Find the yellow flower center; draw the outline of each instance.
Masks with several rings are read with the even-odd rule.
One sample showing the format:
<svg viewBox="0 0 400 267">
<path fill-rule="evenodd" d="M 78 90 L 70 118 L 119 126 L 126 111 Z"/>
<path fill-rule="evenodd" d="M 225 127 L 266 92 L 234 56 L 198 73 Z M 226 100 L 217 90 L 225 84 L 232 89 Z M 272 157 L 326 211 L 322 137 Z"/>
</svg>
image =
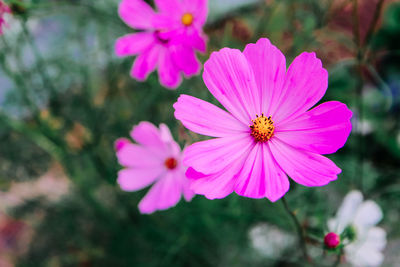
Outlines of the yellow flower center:
<svg viewBox="0 0 400 267">
<path fill-rule="evenodd" d="M 251 134 L 257 142 L 265 142 L 269 140 L 273 136 L 274 132 L 274 128 L 273 122 L 270 116 L 269 117 L 265 117 L 263 113 L 260 117 L 256 114 L 256 119 L 252 120 L 252 125 L 250 126 L 251 130 Z"/>
<path fill-rule="evenodd" d="M 181 19 L 182 23 L 186 26 L 190 26 L 193 22 L 194 18 L 192 14 L 190 13 L 185 13 L 182 17 Z"/>
</svg>

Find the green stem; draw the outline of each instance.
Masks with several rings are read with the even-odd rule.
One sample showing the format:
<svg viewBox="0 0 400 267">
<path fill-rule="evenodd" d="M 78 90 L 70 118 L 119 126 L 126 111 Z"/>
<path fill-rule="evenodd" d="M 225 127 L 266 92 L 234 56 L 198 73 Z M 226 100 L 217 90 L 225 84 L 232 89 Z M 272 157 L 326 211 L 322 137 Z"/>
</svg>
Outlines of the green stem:
<svg viewBox="0 0 400 267">
<path fill-rule="evenodd" d="M 294 222 L 298 235 L 299 239 L 299 243 L 301 248 L 304 259 L 308 262 L 312 261 L 308 255 L 306 243 L 306 237 L 305 232 L 299 221 L 296 216 L 294 212 L 290 209 L 286 200 L 285 197 L 282 197 L 281 199 L 284 207 L 286 211 L 292 219 L 293 223 Z"/>
</svg>

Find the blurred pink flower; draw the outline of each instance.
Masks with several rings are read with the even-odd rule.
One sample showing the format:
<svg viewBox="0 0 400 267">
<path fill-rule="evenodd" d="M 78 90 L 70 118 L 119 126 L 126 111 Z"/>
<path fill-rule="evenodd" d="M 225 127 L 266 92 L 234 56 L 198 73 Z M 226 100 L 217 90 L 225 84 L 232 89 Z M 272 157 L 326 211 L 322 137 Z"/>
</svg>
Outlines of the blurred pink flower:
<svg viewBox="0 0 400 267">
<path fill-rule="evenodd" d="M 3 27 L 6 26 L 7 26 L 7 24 L 4 18 L 4 15 L 7 13 L 11 13 L 11 11 L 9 7 L 2 1 L 0 0 L 0 35 L 3 34 Z"/>
<path fill-rule="evenodd" d="M 165 124 L 161 124 L 159 129 L 149 122 L 141 122 L 131 130 L 131 136 L 138 144 L 129 143 L 125 138 L 118 139 L 115 144 L 117 157 L 120 164 L 126 168 L 122 169 L 118 174 L 118 182 L 122 190 L 127 191 L 136 191 L 155 183 L 139 204 L 139 209 L 141 213 L 152 213 L 157 210 L 164 210 L 174 206 L 179 202 L 182 193 L 186 201 L 190 201 L 194 195 L 193 191 L 189 189 L 189 181 L 185 175 L 186 168 L 181 161 L 181 151 L 179 145 L 174 141 L 168 128 Z"/>
<path fill-rule="evenodd" d="M 176 118 L 182 122 L 187 128 L 197 133 L 218 138 L 195 143 L 185 150 L 183 162 L 189 167 L 187 175 L 191 179 L 191 188 L 195 193 L 205 195 L 208 199 L 223 198 L 234 191 L 239 195 L 254 198 L 267 197 L 270 201 L 275 201 L 282 197 L 289 189 L 288 175 L 297 183 L 307 186 L 323 186 L 336 179 L 341 170 L 329 159 L 321 155 L 333 153 L 344 145 L 351 130 L 350 120 L 352 113 L 345 104 L 335 101 L 325 102 L 310 110 L 324 95 L 328 84 L 328 74 L 315 54 L 305 52 L 296 57 L 286 72 L 286 57 L 264 37 L 255 44 L 248 44 L 243 53 L 237 49 L 223 48 L 218 52 L 214 52 L 204 66 L 203 79 L 209 90 L 228 112 L 202 100 L 182 94 L 174 105 Z"/>
<path fill-rule="evenodd" d="M 131 76 L 140 81 L 144 81 L 151 72 L 157 68 L 160 82 L 164 86 L 171 89 L 175 89 L 182 82 L 181 71 L 187 77 L 198 74 L 201 68 L 201 65 L 196 56 L 196 49 L 202 52 L 206 52 L 206 39 L 204 34 L 202 28 L 206 20 L 208 10 L 207 5 L 207 0 L 156 0 L 155 3 L 159 13 L 156 13 L 147 3 L 142 0 L 123 0 L 119 7 L 119 14 L 122 20 L 129 26 L 140 31 L 136 33 L 128 34 L 120 38 L 116 41 L 115 50 L 117 55 L 121 57 L 127 56 L 138 55 L 133 65 L 131 72 Z"/>
</svg>

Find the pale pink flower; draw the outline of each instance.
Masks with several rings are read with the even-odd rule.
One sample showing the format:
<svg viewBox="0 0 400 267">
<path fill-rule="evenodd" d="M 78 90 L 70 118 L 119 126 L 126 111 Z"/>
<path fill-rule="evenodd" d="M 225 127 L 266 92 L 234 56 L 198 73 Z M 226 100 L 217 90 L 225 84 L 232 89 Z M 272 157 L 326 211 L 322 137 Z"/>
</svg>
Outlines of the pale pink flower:
<svg viewBox="0 0 400 267">
<path fill-rule="evenodd" d="M 147 3 L 142 0 L 123 0 L 119 7 L 119 14 L 122 20 L 129 26 L 140 31 L 140 32 L 125 35 L 117 40 L 115 48 L 116 54 L 121 57 L 134 55 L 138 55 L 133 65 L 131 72 L 131 76 L 140 81 L 146 80 L 148 75 L 157 68 L 160 82 L 164 86 L 171 89 L 175 88 L 182 82 L 181 71 L 187 77 L 197 74 L 201 70 L 201 65 L 196 56 L 196 49 L 202 52 L 206 52 L 206 40 L 202 28 L 206 20 L 208 8 L 206 0 L 156 0 L 155 4 L 160 13 L 156 13 Z"/>
<path fill-rule="evenodd" d="M 7 26 L 7 24 L 4 18 L 4 15 L 8 13 L 11 13 L 11 9 L 9 8 L 7 4 L 0 0 L 0 35 L 4 34 L 3 33 L 3 27 L 6 26 Z"/>
<path fill-rule="evenodd" d="M 131 136 L 138 144 L 131 143 L 128 139 L 122 138 L 117 140 L 115 144 L 116 152 L 119 163 L 126 168 L 118 172 L 118 183 L 123 191 L 137 191 L 155 183 L 139 204 L 139 209 L 141 213 L 151 213 L 157 210 L 164 210 L 174 206 L 179 202 L 182 193 L 186 201 L 190 201 L 194 195 L 193 191 L 189 189 L 189 180 L 185 177 L 186 168 L 181 161 L 181 151 L 179 146 L 174 140 L 168 128 L 165 124 L 161 124 L 159 129 L 149 122 L 141 122 L 131 130 Z"/>
<path fill-rule="evenodd" d="M 204 195 L 210 199 L 225 197 L 234 191 L 239 195 L 254 198 L 265 198 L 275 202 L 289 190 L 289 176 L 296 182 L 305 186 L 323 186 L 336 179 L 341 170 L 329 159 L 321 155 L 333 153 L 344 145 L 351 130 L 350 120 L 352 113 L 345 104 L 335 101 L 325 102 L 310 110 L 324 96 L 328 83 L 328 74 L 315 54 L 305 52 L 296 57 L 287 71 L 285 56 L 264 37 L 256 43 L 247 45 L 243 53 L 237 49 L 223 48 L 218 52 L 214 52 L 204 66 L 203 79 L 209 90 L 228 112 L 200 99 L 182 94 L 174 105 L 176 118 L 182 122 L 187 128 L 197 133 L 218 138 L 192 144 L 185 151 L 184 162 L 189 168 L 187 174 L 192 179 L 191 186 L 195 193 Z"/>
</svg>

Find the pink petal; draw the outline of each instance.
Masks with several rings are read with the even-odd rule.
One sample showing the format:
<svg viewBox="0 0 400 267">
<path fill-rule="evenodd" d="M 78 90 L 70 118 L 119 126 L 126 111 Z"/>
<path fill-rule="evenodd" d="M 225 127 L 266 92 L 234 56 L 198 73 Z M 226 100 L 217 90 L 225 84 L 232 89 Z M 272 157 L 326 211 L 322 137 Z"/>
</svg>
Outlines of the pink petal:
<svg viewBox="0 0 400 267">
<path fill-rule="evenodd" d="M 163 13 L 171 17 L 174 17 L 181 14 L 182 12 L 182 4 L 181 0 L 167 0 L 169 1 L 163 0 L 154 0 L 155 4 L 160 13 Z"/>
<path fill-rule="evenodd" d="M 114 147 L 116 151 L 118 151 L 122 149 L 126 144 L 130 144 L 132 142 L 129 139 L 125 138 L 118 138 L 114 143 Z"/>
<path fill-rule="evenodd" d="M 259 94 L 261 97 L 261 104 L 262 110 L 267 116 L 270 115 L 271 110 L 275 110 L 275 107 L 279 98 L 284 81 L 286 72 L 286 62 L 285 57 L 279 49 L 270 43 L 270 41 L 266 38 L 261 38 L 254 44 L 248 44 L 243 52 L 254 72 L 254 74 L 257 85 L 258 86 L 252 90 L 259 90 Z"/>
<path fill-rule="evenodd" d="M 247 161 L 238 176 L 235 187 L 235 191 L 238 195 L 254 198 L 260 198 L 267 197 L 270 201 L 274 202 L 281 198 L 289 189 L 289 181 L 286 175 L 277 164 L 274 159 L 267 144 L 258 144 L 252 151 L 247 159 Z"/>
<path fill-rule="evenodd" d="M 120 3 L 118 12 L 122 20 L 129 26 L 136 29 L 151 29 L 153 28 L 152 24 L 152 20 L 155 13 L 153 9 L 143 0 L 124 0 Z"/>
<path fill-rule="evenodd" d="M 185 32 L 185 38 L 184 40 L 186 45 L 198 50 L 203 53 L 207 52 L 206 51 L 206 47 L 207 37 L 201 30 L 197 29 L 194 27 L 189 27 Z"/>
<path fill-rule="evenodd" d="M 315 53 L 310 53 L 304 52 L 294 59 L 288 70 L 282 90 L 279 99 L 271 112 L 272 119 L 277 123 L 293 118 L 303 113 L 309 109 L 319 101 L 325 93 L 328 85 L 328 73 L 322 66 L 321 60 L 316 57 Z"/>
<path fill-rule="evenodd" d="M 327 184 L 331 181 L 336 180 L 338 175 L 341 171 L 331 160 L 318 154 L 313 153 L 297 149 L 281 141 L 277 138 L 271 138 L 268 142 L 272 154 L 278 164 L 294 181 L 305 186 L 322 186 Z"/>
<path fill-rule="evenodd" d="M 128 167 L 137 167 L 141 168 L 148 167 L 156 167 L 163 166 L 165 159 L 160 157 L 152 151 L 142 146 L 134 144 L 126 144 L 116 152 L 117 157 L 120 165 Z"/>
<path fill-rule="evenodd" d="M 136 125 L 134 126 L 130 134 L 131 134 L 132 139 L 133 139 L 138 143 L 144 146 L 156 148 L 161 149 L 166 149 L 165 143 L 163 141 L 161 135 L 160 130 L 150 122 L 143 121 Z"/>
<path fill-rule="evenodd" d="M 146 80 L 148 75 L 153 71 L 155 70 L 159 56 L 160 52 L 160 48 L 158 46 L 154 46 L 150 48 L 149 49 L 149 50 L 139 55 L 136 59 L 133 65 L 131 72 L 131 76 L 136 79 L 140 81 L 142 81 Z"/>
<path fill-rule="evenodd" d="M 288 121 L 282 124 L 277 125 L 275 129 L 275 136 L 294 147 L 307 150 L 319 154 L 329 154 L 335 152 L 344 145 L 351 131 L 352 126 L 350 120 L 352 113 L 345 104 L 335 101 L 331 101 L 322 104 L 307 112 L 293 120 Z"/>
<path fill-rule="evenodd" d="M 201 65 L 196 56 L 194 49 L 191 47 L 185 46 L 181 44 L 177 45 L 174 45 L 170 46 L 170 48 L 172 59 L 179 69 L 183 71 L 184 74 L 188 77 L 192 76 L 193 75 L 199 74 L 201 67 Z"/>
<path fill-rule="evenodd" d="M 185 200 L 189 202 L 193 198 L 195 194 L 193 190 L 190 189 L 190 180 L 186 177 L 185 173 L 181 173 L 183 195 L 185 199 Z"/>
<path fill-rule="evenodd" d="M 230 114 L 223 110 L 207 102 L 191 96 L 185 95 L 181 95 L 173 106 L 175 109 L 175 117 L 182 122 L 184 126 L 190 130 L 200 134 L 216 137 L 221 137 L 241 133 L 249 132 L 249 126 L 242 123 Z"/>
<path fill-rule="evenodd" d="M 185 149 L 183 161 L 185 165 L 193 168 L 197 171 L 206 174 L 211 174 L 220 171 L 239 159 L 246 156 L 254 145 L 254 141 L 248 133 L 239 135 L 217 138 L 209 140 L 198 142 L 191 145 Z"/>
<path fill-rule="evenodd" d="M 179 70 L 172 58 L 171 53 L 167 49 L 163 49 L 160 54 L 158 72 L 160 83 L 165 87 L 169 89 L 175 89 L 179 86 L 182 81 L 182 78 Z"/>
<path fill-rule="evenodd" d="M 119 38 L 116 42 L 115 47 L 115 49 L 116 55 L 121 57 L 133 55 L 135 54 L 142 53 L 148 48 L 155 42 L 153 33 L 143 32 L 138 32 L 140 33 L 129 34 Z"/>
<path fill-rule="evenodd" d="M 217 52 L 213 52 L 204 66 L 203 80 L 210 91 L 219 102 L 234 116 L 245 124 L 249 124 L 256 114 L 261 114 L 261 106 L 259 92 L 254 88 L 257 88 L 253 72 L 244 55 L 237 49 L 224 48 Z"/>
<path fill-rule="evenodd" d="M 165 177 L 159 179 L 140 202 L 139 205 L 139 209 L 141 213 L 150 214 L 157 210 L 164 210 L 175 206 L 179 201 L 181 197 L 181 185 L 175 176 L 173 172 L 168 172 Z"/>
<path fill-rule="evenodd" d="M 245 157 L 241 158 L 243 159 L 238 160 L 233 163 L 229 165 L 224 169 L 214 174 L 206 175 L 199 173 L 194 170 L 189 168 L 186 175 L 190 175 L 192 178 L 197 177 L 197 179 L 190 180 L 191 183 L 190 188 L 197 194 L 203 195 L 209 199 L 218 199 L 223 198 L 232 193 L 234 189 L 236 176 L 242 167 L 245 159 Z"/>
<path fill-rule="evenodd" d="M 148 186 L 156 180 L 165 170 L 161 166 L 157 168 L 130 168 L 119 171 L 118 176 L 118 183 L 123 191 L 136 191 Z"/>
<path fill-rule="evenodd" d="M 239 195 L 247 197 L 256 198 L 263 198 L 265 194 L 265 180 L 262 173 L 263 171 L 263 157 L 262 144 L 256 143 L 246 159 L 242 169 L 237 176 L 237 180 L 235 186 L 235 192 Z"/>
</svg>

